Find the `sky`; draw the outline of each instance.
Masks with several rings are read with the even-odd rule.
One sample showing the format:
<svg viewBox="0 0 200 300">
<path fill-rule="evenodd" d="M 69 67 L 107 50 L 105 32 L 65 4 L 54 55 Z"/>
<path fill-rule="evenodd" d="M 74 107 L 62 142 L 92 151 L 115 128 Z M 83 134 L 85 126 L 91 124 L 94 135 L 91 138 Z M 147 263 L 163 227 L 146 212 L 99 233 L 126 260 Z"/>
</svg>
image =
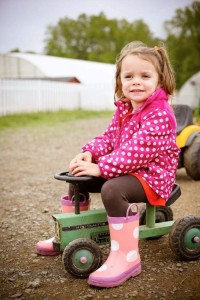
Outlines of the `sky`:
<svg viewBox="0 0 200 300">
<path fill-rule="evenodd" d="M 163 22 L 167 20 L 171 20 L 175 14 L 176 9 L 183 8 L 192 4 L 195 0 L 109 0 L 0 0 L 0 53 L 6 53 L 13 49 L 19 48 L 21 52 L 32 51 L 42 54 L 44 49 L 47 25 L 56 26 L 60 19 L 66 17 L 76 20 L 78 16 L 82 13 L 89 15 L 99 15 L 100 11 L 104 13 L 108 19 L 113 18 L 120 19 L 125 18 L 128 22 L 132 22 L 141 18 L 148 26 L 155 37 L 165 38 L 165 32 L 163 26 Z"/>
</svg>

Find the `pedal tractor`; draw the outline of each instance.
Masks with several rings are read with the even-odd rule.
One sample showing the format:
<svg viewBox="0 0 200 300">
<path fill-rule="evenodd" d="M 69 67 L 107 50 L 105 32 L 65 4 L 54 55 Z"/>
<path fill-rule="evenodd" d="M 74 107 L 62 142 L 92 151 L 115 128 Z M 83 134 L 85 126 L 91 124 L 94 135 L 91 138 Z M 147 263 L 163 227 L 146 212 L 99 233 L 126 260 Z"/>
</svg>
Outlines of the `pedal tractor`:
<svg viewBox="0 0 200 300">
<path fill-rule="evenodd" d="M 75 189 L 75 209 L 74 213 L 60 214 L 52 215 L 55 222 L 55 237 L 53 243 L 54 251 L 63 251 L 62 260 L 66 271 L 75 276 L 81 278 L 87 277 L 102 264 L 102 252 L 100 246 L 109 243 L 109 231 L 105 209 L 99 209 L 80 212 L 79 199 L 79 184 L 85 181 L 91 181 L 94 179 L 90 176 L 76 177 L 65 172 L 54 175 L 56 179 L 65 181 L 74 185 Z M 140 220 L 139 238 L 157 238 L 169 233 L 169 240 L 170 246 L 173 252 L 182 259 L 187 260 L 192 260 L 200 257 L 200 217 L 194 216 L 188 216 L 173 222 L 173 214 L 170 205 L 176 201 L 181 194 L 180 187 L 175 183 L 171 195 L 166 207 L 146 205 L 146 210 L 141 213 Z"/>
<path fill-rule="evenodd" d="M 177 138 L 176 140 L 177 144 L 181 150 L 180 156 L 179 157 L 179 161 L 178 168 L 185 168 L 187 173 L 192 179 L 196 180 L 200 180 L 200 126 L 193 123 L 192 109 L 187 105 L 174 105 L 173 107 L 177 122 Z"/>
</svg>

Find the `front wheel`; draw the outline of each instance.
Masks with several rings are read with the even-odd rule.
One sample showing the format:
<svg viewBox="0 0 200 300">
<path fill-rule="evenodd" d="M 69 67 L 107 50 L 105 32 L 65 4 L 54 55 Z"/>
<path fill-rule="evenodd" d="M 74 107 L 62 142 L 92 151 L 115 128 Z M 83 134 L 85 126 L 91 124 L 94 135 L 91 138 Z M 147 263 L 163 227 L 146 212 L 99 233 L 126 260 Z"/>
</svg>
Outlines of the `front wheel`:
<svg viewBox="0 0 200 300">
<path fill-rule="evenodd" d="M 63 252 L 62 259 L 65 269 L 72 275 L 80 278 L 84 278 L 87 277 L 101 265 L 102 261 L 102 254 L 100 249 L 94 241 L 86 238 L 79 238 L 69 243 L 65 248 Z"/>
<path fill-rule="evenodd" d="M 178 256 L 182 259 L 187 260 L 192 260 L 200 258 L 200 217 L 190 215 L 176 221 L 172 227 L 170 232 L 169 235 L 169 244 L 172 251 Z"/>
</svg>

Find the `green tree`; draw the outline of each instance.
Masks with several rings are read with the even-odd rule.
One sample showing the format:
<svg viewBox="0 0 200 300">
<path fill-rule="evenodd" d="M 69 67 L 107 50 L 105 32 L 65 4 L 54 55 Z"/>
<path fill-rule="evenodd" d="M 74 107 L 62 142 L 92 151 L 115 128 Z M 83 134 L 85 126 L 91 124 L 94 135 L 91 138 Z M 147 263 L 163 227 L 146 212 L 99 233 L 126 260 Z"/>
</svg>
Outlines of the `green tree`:
<svg viewBox="0 0 200 300">
<path fill-rule="evenodd" d="M 19 48 L 15 48 L 13 49 L 12 49 L 8 52 L 13 53 L 20 53 L 20 49 Z"/>
<path fill-rule="evenodd" d="M 31 50 L 26 51 L 22 51 L 18 48 L 13 48 L 15 49 L 12 49 L 8 52 L 13 53 L 25 53 L 34 54 L 37 53 Z"/>
<path fill-rule="evenodd" d="M 101 13 L 97 16 L 94 15 L 90 16 L 83 14 L 79 15 L 77 20 L 66 18 L 60 19 L 56 26 L 50 26 L 47 28 L 45 46 L 45 53 L 49 55 L 80 59 L 97 61 L 111 63 L 115 62 L 116 57 L 123 45 L 133 40 L 140 40 L 148 44 L 153 42 L 153 37 L 147 25 L 141 20 L 137 20 L 131 23 L 130 23 L 124 19 L 119 20 L 115 19 L 107 19 L 104 13 Z"/>
<path fill-rule="evenodd" d="M 165 21 L 165 28 L 167 32 L 167 36 L 166 43 L 170 51 L 170 55 L 176 72 L 176 76 L 177 88 L 180 88 L 185 81 L 200 70 L 200 60 L 199 56 L 200 52 L 200 2 L 194 1 L 192 5 L 184 8 L 176 10 L 176 14 L 171 21 Z"/>
</svg>

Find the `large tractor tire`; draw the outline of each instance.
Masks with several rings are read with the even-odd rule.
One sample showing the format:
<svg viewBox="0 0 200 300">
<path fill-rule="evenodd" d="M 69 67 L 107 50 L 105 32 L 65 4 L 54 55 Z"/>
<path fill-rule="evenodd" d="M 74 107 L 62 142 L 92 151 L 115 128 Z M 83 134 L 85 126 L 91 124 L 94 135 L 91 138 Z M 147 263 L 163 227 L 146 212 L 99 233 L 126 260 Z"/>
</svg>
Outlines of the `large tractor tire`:
<svg viewBox="0 0 200 300">
<path fill-rule="evenodd" d="M 184 166 L 188 175 L 193 179 L 196 180 L 200 180 L 200 134 L 198 134 L 194 139 L 191 144 L 191 146 L 190 144 L 186 150 L 185 148 L 184 157 Z"/>
</svg>

